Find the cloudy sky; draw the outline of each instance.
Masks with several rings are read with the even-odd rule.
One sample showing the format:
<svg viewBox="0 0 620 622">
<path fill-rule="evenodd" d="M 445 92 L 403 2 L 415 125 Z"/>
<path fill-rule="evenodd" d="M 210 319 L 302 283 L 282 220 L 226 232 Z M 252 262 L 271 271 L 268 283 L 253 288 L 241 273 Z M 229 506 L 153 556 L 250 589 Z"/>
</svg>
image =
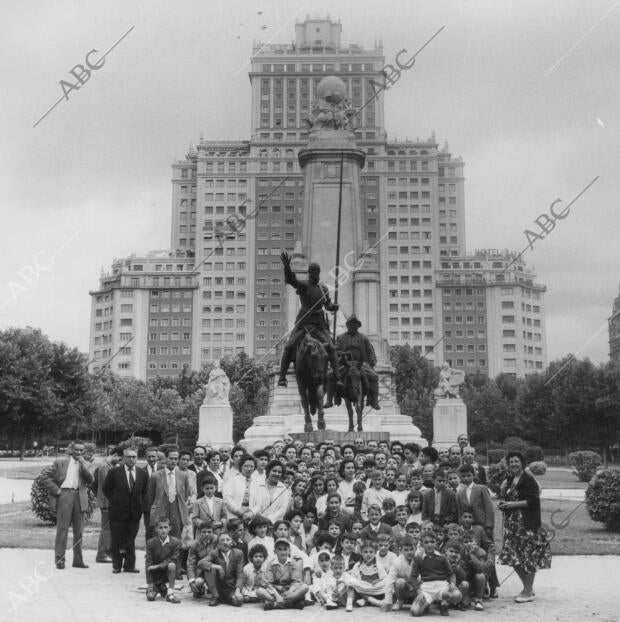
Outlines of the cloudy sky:
<svg viewBox="0 0 620 622">
<path fill-rule="evenodd" d="M 533 221 L 558 198 L 567 203 L 599 176 L 545 240 L 539 240 L 523 256 L 548 288 L 546 299 L 549 359 L 573 352 L 597 362 L 608 359 L 606 321 L 620 281 L 619 211 L 620 119 L 620 0 L 444 0 L 368 2 L 364 0 L 122 1 L 14 1 L 3 5 L 0 45 L 0 95 L 1 99 L 0 188 L 2 261 L 0 265 L 0 327 L 35 325 L 51 337 L 87 350 L 90 306 L 88 290 L 96 288 L 101 267 L 108 268 L 113 258 L 169 246 L 171 160 L 182 157 L 203 132 L 206 139 L 248 139 L 250 93 L 247 72 L 252 41 L 283 43 L 293 40 L 295 19 L 329 14 L 343 23 L 343 42 L 371 47 L 381 38 L 387 63 L 402 49 L 416 50 L 443 25 L 444 29 L 419 56 L 416 64 L 386 94 L 386 130 L 394 138 L 435 136 L 466 161 L 467 248 L 508 248 L 520 251 L 527 245 L 524 229 L 537 230 Z M 93 48 L 102 53 L 134 27 L 107 57 L 104 66 L 33 128 L 36 121 L 63 95 L 59 81 L 75 81 L 68 72 Z"/>
</svg>

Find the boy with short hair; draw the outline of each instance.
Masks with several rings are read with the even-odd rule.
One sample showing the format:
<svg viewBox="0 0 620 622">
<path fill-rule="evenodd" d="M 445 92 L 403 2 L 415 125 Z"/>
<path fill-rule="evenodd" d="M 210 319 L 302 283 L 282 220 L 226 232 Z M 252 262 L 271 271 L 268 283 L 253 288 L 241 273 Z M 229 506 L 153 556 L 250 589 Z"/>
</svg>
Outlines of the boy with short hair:
<svg viewBox="0 0 620 622">
<path fill-rule="evenodd" d="M 475 601 L 474 608 L 479 611 L 483 610 L 482 600 L 487 583 L 487 556 L 485 551 L 476 545 L 472 535 L 468 533 L 463 535 L 463 544 L 461 558 L 461 564 L 466 573 L 466 577 L 470 587 L 470 592 Z"/>
<path fill-rule="evenodd" d="M 371 505 L 377 505 L 381 508 L 384 500 L 392 494 L 383 486 L 384 480 L 384 475 L 382 471 L 378 470 L 373 470 L 371 477 L 371 484 L 363 493 L 361 508 L 361 518 L 368 521 L 368 510 Z"/>
<path fill-rule="evenodd" d="M 290 542 L 283 538 L 278 538 L 275 543 L 275 555 L 267 562 L 265 572 L 265 587 L 261 587 L 256 590 L 258 598 L 264 602 L 264 610 L 270 610 L 276 608 L 292 608 L 303 609 L 305 605 L 305 596 L 308 590 L 308 586 L 302 582 L 302 576 L 301 565 L 296 561 L 290 558 Z"/>
<path fill-rule="evenodd" d="M 472 537 L 478 547 L 482 548 L 486 553 L 486 569 L 487 583 L 489 591 L 489 597 L 494 599 L 497 598 L 497 589 L 500 584 L 497 574 L 495 563 L 495 545 L 493 540 L 489 538 L 486 530 L 482 526 L 473 524 L 474 516 L 472 511 L 468 510 L 463 510 L 460 521 L 462 528 L 462 540 L 467 533 Z"/>
<path fill-rule="evenodd" d="M 400 554 L 390 568 L 385 583 L 385 597 L 382 607 L 384 611 L 390 610 L 395 611 L 400 610 L 405 602 L 412 601 L 416 593 L 417 585 L 411 582 L 411 577 L 413 560 L 416 552 L 417 542 L 411 536 L 405 536 L 401 541 L 400 550 Z"/>
<path fill-rule="evenodd" d="M 194 535 L 196 538 L 197 528 L 198 524 L 202 521 L 208 520 L 212 522 L 218 521 L 225 522 L 227 518 L 227 513 L 222 499 L 216 497 L 217 487 L 217 481 L 213 476 L 207 473 L 201 481 L 201 486 L 202 496 L 197 499 L 193 504 L 191 514 L 194 530 Z"/>
<path fill-rule="evenodd" d="M 179 599 L 172 593 L 177 573 L 178 558 L 182 540 L 169 535 L 170 529 L 170 520 L 166 517 L 159 517 L 156 522 L 156 536 L 147 541 L 145 563 L 147 585 L 146 601 L 155 601 L 158 592 L 168 602 L 176 604 L 180 603 Z"/>
<path fill-rule="evenodd" d="M 398 505 L 395 510 L 396 524 L 392 528 L 392 537 L 395 545 L 395 549 L 399 547 L 401 541 L 406 535 L 406 526 L 408 517 L 408 513 L 406 505 Z"/>
<path fill-rule="evenodd" d="M 319 529 L 316 524 L 317 514 L 315 507 L 306 507 L 302 508 L 303 516 L 303 525 L 302 523 L 304 541 L 306 546 L 304 552 L 309 553 L 314 545 L 314 539 Z"/>
<path fill-rule="evenodd" d="M 266 548 L 268 556 L 273 554 L 274 550 L 274 538 L 267 534 L 272 524 L 270 520 L 261 515 L 257 515 L 249 522 L 248 529 L 253 536 L 248 543 L 248 549 L 250 549 L 254 546 L 261 545 Z"/>
<path fill-rule="evenodd" d="M 391 536 L 385 533 L 380 533 L 377 538 L 377 562 L 383 566 L 387 574 L 398 556 L 390 550 L 391 541 Z"/>
<path fill-rule="evenodd" d="M 384 533 L 391 536 L 392 532 L 392 528 L 384 523 L 381 522 L 381 516 L 382 514 L 380 505 L 373 504 L 368 507 L 367 513 L 368 517 L 368 522 L 360 534 L 360 538 L 363 540 L 369 540 L 376 541 L 379 534 Z"/>
<path fill-rule="evenodd" d="M 243 556 L 243 560 L 244 566 L 248 561 L 248 544 L 244 537 L 244 525 L 241 519 L 235 517 L 228 520 L 226 527 L 231 539 L 231 547 L 241 552 Z"/>
<path fill-rule="evenodd" d="M 407 476 L 403 473 L 397 473 L 395 480 L 395 489 L 391 491 L 391 496 L 394 500 L 397 508 L 402 505 L 406 506 L 407 501 L 407 497 L 410 491 L 407 486 Z"/>
<path fill-rule="evenodd" d="M 451 568 L 455 575 L 456 583 L 457 587 L 462 595 L 462 601 L 456 606 L 461 610 L 468 610 L 471 601 L 470 594 L 470 586 L 467 580 L 468 573 L 462 563 L 461 555 L 462 549 L 460 542 L 456 540 L 447 540 L 445 547 L 445 555 Z"/>
<path fill-rule="evenodd" d="M 441 616 L 449 616 L 448 604 L 458 604 L 462 597 L 456 586 L 456 578 L 446 558 L 436 550 L 437 538 L 433 531 L 426 531 L 422 537 L 422 542 L 424 549 L 424 554 L 414 557 L 412 573 L 412 578 L 421 581 L 416 596 L 411 608 L 411 614 L 416 617 L 424 614 L 433 602 L 438 602 Z"/>
<path fill-rule="evenodd" d="M 383 500 L 382 505 L 382 514 L 381 521 L 391 527 L 393 527 L 397 522 L 395 514 L 396 512 L 396 503 L 391 496 Z"/>
<path fill-rule="evenodd" d="M 345 532 L 341 537 L 342 551 L 341 549 L 340 555 L 344 563 L 344 571 L 350 571 L 356 563 L 361 560 L 361 555 L 354 551 L 355 550 L 357 539 L 355 535 L 351 532 Z"/>
<path fill-rule="evenodd" d="M 202 560 L 215 549 L 215 538 L 211 521 L 202 521 L 197 525 L 196 534 L 196 538 L 190 545 L 188 553 L 187 566 L 187 571 L 189 586 L 193 594 L 194 598 L 198 599 L 204 595 L 206 587 L 205 570 Z"/>
</svg>

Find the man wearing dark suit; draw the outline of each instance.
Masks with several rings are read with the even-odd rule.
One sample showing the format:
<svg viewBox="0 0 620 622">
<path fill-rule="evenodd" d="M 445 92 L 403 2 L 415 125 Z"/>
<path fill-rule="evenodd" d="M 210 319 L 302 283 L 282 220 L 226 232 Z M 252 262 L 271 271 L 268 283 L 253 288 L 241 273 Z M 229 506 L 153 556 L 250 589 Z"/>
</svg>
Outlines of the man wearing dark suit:
<svg viewBox="0 0 620 622">
<path fill-rule="evenodd" d="M 475 483 L 485 485 L 487 484 L 487 480 L 485 468 L 477 463 L 475 459 L 476 455 L 474 447 L 469 446 L 463 447 L 463 465 L 471 465 L 474 470 L 474 479 Z"/>
<path fill-rule="evenodd" d="M 461 482 L 456 494 L 457 509 L 459 520 L 464 511 L 470 511 L 473 515 L 474 519 L 474 523 L 483 527 L 488 537 L 493 541 L 494 533 L 494 522 L 495 518 L 494 509 L 488 488 L 482 485 L 474 483 L 474 470 L 471 465 L 465 464 L 459 470 Z"/>
<path fill-rule="evenodd" d="M 457 510 L 455 494 L 446 487 L 446 477 L 440 468 L 435 472 L 434 479 L 434 487 L 424 494 L 422 498 L 422 520 L 429 521 L 442 526 L 446 524 L 457 522 Z"/>
<path fill-rule="evenodd" d="M 236 606 L 241 606 L 243 602 L 241 591 L 244 582 L 243 569 L 243 553 L 236 549 L 232 548 L 232 541 L 229 533 L 223 532 L 218 536 L 217 548 L 206 556 L 204 565 L 205 571 L 205 579 L 212 597 L 209 606 L 216 606 L 220 601 Z"/>
<path fill-rule="evenodd" d="M 150 479 L 154 476 L 158 469 L 158 450 L 155 448 L 150 448 L 146 450 L 146 466 L 141 469 L 147 476 L 147 481 L 150 482 Z M 149 494 L 149 490 L 147 486 L 147 495 L 144 501 L 143 512 L 145 531 L 145 539 L 148 543 L 148 540 L 155 536 L 155 527 L 152 527 L 150 523 L 150 509 L 153 501 Z"/>
<path fill-rule="evenodd" d="M 201 446 L 196 446 L 193 451 L 193 463 L 187 468 L 192 471 L 197 475 L 201 472 L 206 469 L 207 465 L 205 460 L 207 453 L 205 447 Z M 200 491 L 197 492 L 200 494 Z"/>
<path fill-rule="evenodd" d="M 97 504 L 100 510 L 101 518 L 101 527 L 99 536 L 97 553 L 96 558 L 96 563 L 108 563 L 112 562 L 111 556 L 111 536 L 108 509 L 108 500 L 103 491 L 103 485 L 107 476 L 111 469 L 115 467 L 122 458 L 122 449 L 119 447 L 110 448 L 109 454 L 105 459 L 94 471 L 94 480 L 91 488 L 97 498 Z"/>
<path fill-rule="evenodd" d="M 75 440 L 69 448 L 70 457 L 56 460 L 45 480 L 45 484 L 50 496 L 49 504 L 52 511 L 56 510 L 57 526 L 55 545 L 55 561 L 57 569 L 65 569 L 65 554 L 69 527 L 73 526 L 73 567 L 82 568 L 89 568 L 83 561 L 82 550 L 83 514 L 88 508 L 88 487 L 93 483 L 93 477 L 83 456 L 84 450 L 84 444 Z"/>
<path fill-rule="evenodd" d="M 139 572 L 135 567 L 135 541 L 138 531 L 148 484 L 147 477 L 144 471 L 136 469 L 137 453 L 133 448 L 126 448 L 123 455 L 123 464 L 111 470 L 106 477 L 103 487 L 103 491 L 109 502 L 108 511 L 112 541 L 113 573 L 119 573 L 122 565 L 125 572 Z"/>
<path fill-rule="evenodd" d="M 190 524 L 188 501 L 191 496 L 192 487 L 187 472 L 181 471 L 177 467 L 180 452 L 174 448 L 167 448 L 166 453 L 166 465 L 151 478 L 148 485 L 148 494 L 152 502 L 150 512 L 150 523 L 152 527 L 156 527 L 156 521 L 163 517 L 169 518 L 170 523 L 170 535 L 181 540 L 183 527 Z M 181 578 L 182 569 L 178 564 L 177 569 L 177 578 Z"/>
</svg>

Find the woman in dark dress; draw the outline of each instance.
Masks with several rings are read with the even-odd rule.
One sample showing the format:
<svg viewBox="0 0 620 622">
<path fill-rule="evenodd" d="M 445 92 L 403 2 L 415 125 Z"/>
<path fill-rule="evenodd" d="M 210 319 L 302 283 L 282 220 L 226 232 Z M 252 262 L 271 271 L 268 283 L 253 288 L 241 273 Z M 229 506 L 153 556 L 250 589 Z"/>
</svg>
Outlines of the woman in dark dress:
<svg viewBox="0 0 620 622">
<path fill-rule="evenodd" d="M 514 451 L 507 454 L 506 458 L 509 474 L 507 478 L 502 484 L 498 507 L 504 513 L 503 546 L 499 558 L 501 563 L 513 567 L 523 584 L 523 590 L 514 600 L 519 603 L 532 602 L 535 598 L 533 586 L 537 570 L 550 568 L 551 564 L 550 546 L 546 530 L 541 524 L 540 490 L 537 482 L 533 476 L 525 471 L 525 461 L 522 453 Z"/>
</svg>

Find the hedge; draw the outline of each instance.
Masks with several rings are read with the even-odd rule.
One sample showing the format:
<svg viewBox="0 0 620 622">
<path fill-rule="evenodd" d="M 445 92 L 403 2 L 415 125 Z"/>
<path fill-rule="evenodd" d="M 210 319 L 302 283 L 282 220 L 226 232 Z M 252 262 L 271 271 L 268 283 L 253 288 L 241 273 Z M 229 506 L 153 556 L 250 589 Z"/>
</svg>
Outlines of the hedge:
<svg viewBox="0 0 620 622">
<path fill-rule="evenodd" d="M 612 469 L 605 469 L 594 476 L 586 491 L 586 504 L 589 516 L 592 520 L 603 523 L 608 530 L 613 531 L 620 531 L 620 472 Z"/>
<path fill-rule="evenodd" d="M 598 453 L 591 451 L 577 451 L 568 455 L 569 464 L 575 467 L 574 472 L 581 482 L 588 482 L 593 477 L 602 461 L 601 457 Z"/>
</svg>

